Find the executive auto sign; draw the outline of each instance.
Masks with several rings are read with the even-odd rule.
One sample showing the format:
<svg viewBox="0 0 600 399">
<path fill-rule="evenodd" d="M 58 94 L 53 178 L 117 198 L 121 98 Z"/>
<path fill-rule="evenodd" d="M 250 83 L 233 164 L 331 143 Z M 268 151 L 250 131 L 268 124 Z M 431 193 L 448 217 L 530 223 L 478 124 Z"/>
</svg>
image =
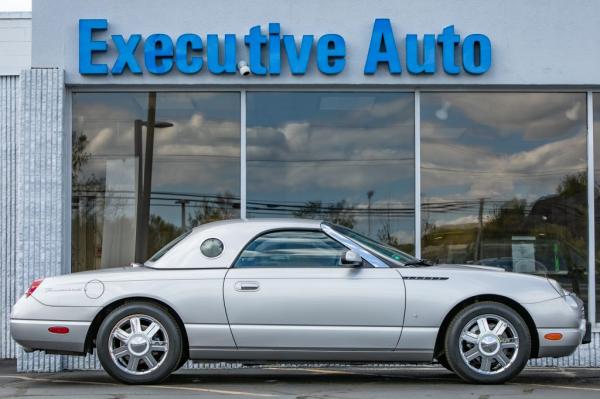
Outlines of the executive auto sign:
<svg viewBox="0 0 600 399">
<path fill-rule="evenodd" d="M 281 74 L 282 59 L 286 61 L 292 75 L 304 75 L 309 65 L 315 60 L 319 72 L 326 75 L 336 75 L 342 73 L 346 64 L 346 42 L 340 34 L 325 34 L 316 39 L 314 35 L 305 34 L 298 40 L 295 35 L 281 33 L 281 24 L 269 23 L 265 33 L 260 25 L 251 27 L 243 39 L 249 58 L 247 62 L 236 54 L 237 38 L 235 34 L 208 34 L 205 41 L 196 33 L 183 33 L 175 39 L 166 34 L 156 33 L 143 37 L 139 34 L 133 34 L 126 38 L 119 34 L 105 35 L 110 25 L 106 19 L 80 19 L 79 24 L 79 72 L 83 75 L 119 75 L 128 70 L 134 74 L 150 73 L 156 75 L 168 74 L 175 69 L 184 74 L 196 74 L 206 70 L 215 75 L 236 73 L 238 69 L 260 76 Z M 392 74 L 401 74 L 404 68 L 411 74 L 435 74 L 437 70 L 436 55 L 441 54 L 442 71 L 449 75 L 457 75 L 463 70 L 467 73 L 477 75 L 487 72 L 491 66 L 492 58 L 491 40 L 485 35 L 477 33 L 467 35 L 462 42 L 453 25 L 447 26 L 438 34 L 424 34 L 420 40 L 417 34 L 406 34 L 402 47 L 398 45 L 389 19 L 375 19 L 364 64 L 364 75 L 372 75 L 382 71 Z M 95 61 L 95 56 L 108 51 L 109 47 L 116 49 L 118 55 L 112 64 Z M 143 50 L 143 58 L 138 56 L 140 45 Z M 455 55 L 458 49 L 461 55 L 459 61 Z"/>
</svg>

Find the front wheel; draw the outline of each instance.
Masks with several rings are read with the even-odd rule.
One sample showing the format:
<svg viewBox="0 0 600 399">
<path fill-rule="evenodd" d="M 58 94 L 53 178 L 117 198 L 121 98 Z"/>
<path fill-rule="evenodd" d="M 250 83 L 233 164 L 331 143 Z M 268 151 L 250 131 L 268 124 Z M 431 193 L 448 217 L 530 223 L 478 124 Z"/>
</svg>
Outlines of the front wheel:
<svg viewBox="0 0 600 399">
<path fill-rule="evenodd" d="M 506 382 L 520 373 L 525 366 L 529 358 L 531 349 L 531 338 L 529 330 L 523 318 L 513 309 L 503 304 L 494 302 L 481 302 L 466 307 L 457 314 L 450 324 L 445 337 L 445 352 L 448 363 L 454 372 L 466 381 L 485 384 L 496 384 Z"/>
<path fill-rule="evenodd" d="M 122 382 L 130 384 L 142 384 L 157 383 L 167 378 L 178 366 L 182 357 L 182 335 L 177 323 L 167 310 L 157 305 L 140 302 L 126 304 L 116 309 L 105 318 L 100 327 L 97 338 L 97 351 L 100 362 L 105 370 L 114 378 Z"/>
</svg>

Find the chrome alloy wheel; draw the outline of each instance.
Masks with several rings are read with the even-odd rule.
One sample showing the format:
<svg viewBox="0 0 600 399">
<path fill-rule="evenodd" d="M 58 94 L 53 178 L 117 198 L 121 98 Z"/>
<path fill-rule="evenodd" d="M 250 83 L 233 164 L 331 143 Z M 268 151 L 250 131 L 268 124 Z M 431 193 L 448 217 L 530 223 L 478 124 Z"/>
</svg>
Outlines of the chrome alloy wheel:
<svg viewBox="0 0 600 399">
<path fill-rule="evenodd" d="M 137 375 L 141 375 L 149 373 L 157 369 L 163 363 L 167 356 L 169 348 L 169 338 L 163 325 L 153 317 L 141 314 L 135 314 L 126 317 L 120 320 L 111 331 L 109 343 L 109 349 L 110 355 L 114 363 L 122 370 L 127 373 Z"/>
<path fill-rule="evenodd" d="M 515 328 L 509 321 L 504 318 L 497 315 L 488 314 L 478 316 L 467 323 L 460 334 L 459 341 L 459 345 L 461 357 L 468 367 L 478 373 L 488 375 L 497 374 L 502 372 L 511 366 L 517 357 L 519 346 L 519 338 Z"/>
</svg>

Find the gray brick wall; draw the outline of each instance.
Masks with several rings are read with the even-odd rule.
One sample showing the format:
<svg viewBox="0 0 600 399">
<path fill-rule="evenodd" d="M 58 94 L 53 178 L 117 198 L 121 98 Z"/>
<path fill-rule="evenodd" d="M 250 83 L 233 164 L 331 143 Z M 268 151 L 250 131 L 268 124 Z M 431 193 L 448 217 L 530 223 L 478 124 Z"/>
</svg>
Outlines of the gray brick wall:
<svg viewBox="0 0 600 399">
<path fill-rule="evenodd" d="M 19 79 L 17 76 L 1 76 L 0 81 L 0 358 L 14 358 L 16 354 L 16 347 L 9 334 L 9 323 L 10 309 L 16 298 L 16 263 L 15 259 L 16 239 L 16 160 L 17 116 L 17 91 Z"/>
<path fill-rule="evenodd" d="M 16 177 L 16 272 L 16 287 L 17 295 L 21 295 L 35 278 L 62 274 L 64 261 L 64 214 L 65 210 L 64 185 L 64 136 L 63 121 L 64 71 L 56 69 L 32 69 L 23 71 L 20 78 L 19 93 L 18 133 L 16 143 L 17 166 Z M 62 368 L 61 356 L 48 356 L 37 353 L 28 354 L 19 349 L 17 353 L 17 370 L 56 371 Z"/>
</svg>

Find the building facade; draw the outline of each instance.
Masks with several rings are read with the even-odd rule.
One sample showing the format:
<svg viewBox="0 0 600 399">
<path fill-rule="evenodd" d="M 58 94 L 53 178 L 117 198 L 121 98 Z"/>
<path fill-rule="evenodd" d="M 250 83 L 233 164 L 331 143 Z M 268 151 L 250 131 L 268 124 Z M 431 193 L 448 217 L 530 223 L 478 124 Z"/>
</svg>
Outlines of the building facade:
<svg viewBox="0 0 600 399">
<path fill-rule="evenodd" d="M 94 356 L 83 358 L 22 353 L 8 337 L 8 308 L 36 277 L 110 267 L 143 260 L 180 233 L 196 225 L 226 218 L 297 217 L 325 219 L 353 228 L 413 254 L 441 263 L 461 263 L 497 266 L 513 272 L 547 274 L 585 300 L 588 319 L 596 326 L 592 341 L 567 358 L 534 360 L 532 365 L 600 366 L 600 313 L 597 257 L 600 253 L 600 241 L 595 239 L 600 192 L 596 183 L 600 177 L 600 93 L 600 52 L 594 39 L 600 36 L 600 5 L 593 0 L 569 4 L 556 0 L 463 1 L 452 5 L 440 0 L 414 2 L 346 0 L 287 2 L 268 0 L 219 2 L 116 0 L 101 1 L 34 0 L 32 18 L 0 15 L 0 47 L 10 49 L 0 56 L 1 177 L 0 206 L 2 284 L 1 357 L 17 357 L 19 370 L 51 370 L 98 367 Z"/>
</svg>

